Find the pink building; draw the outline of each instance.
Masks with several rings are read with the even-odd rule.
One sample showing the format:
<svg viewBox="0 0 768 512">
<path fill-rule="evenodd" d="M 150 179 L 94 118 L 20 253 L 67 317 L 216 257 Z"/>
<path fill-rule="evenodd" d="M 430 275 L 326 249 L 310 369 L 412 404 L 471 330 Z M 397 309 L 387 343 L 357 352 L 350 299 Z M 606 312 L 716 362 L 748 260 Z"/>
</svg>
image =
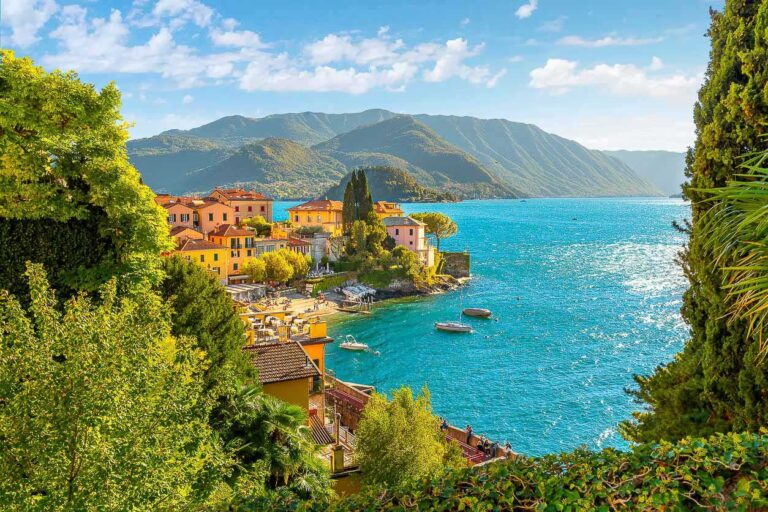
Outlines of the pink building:
<svg viewBox="0 0 768 512">
<path fill-rule="evenodd" d="M 194 212 L 193 218 L 194 226 L 205 234 L 207 234 L 223 224 L 230 224 L 234 222 L 234 212 L 233 208 L 217 201 L 196 199 L 186 203 Z"/>
<path fill-rule="evenodd" d="M 434 265 L 435 259 L 434 248 L 431 247 L 425 234 L 425 225 L 422 223 L 410 217 L 387 217 L 382 220 L 390 237 L 394 239 L 397 245 L 401 245 L 416 253 L 423 264 L 430 267 Z"/>
<path fill-rule="evenodd" d="M 192 208 L 186 204 L 175 202 L 168 202 L 162 206 L 166 210 L 168 223 L 172 227 L 178 227 L 193 228 L 194 226 L 193 220 L 194 212 Z"/>
</svg>

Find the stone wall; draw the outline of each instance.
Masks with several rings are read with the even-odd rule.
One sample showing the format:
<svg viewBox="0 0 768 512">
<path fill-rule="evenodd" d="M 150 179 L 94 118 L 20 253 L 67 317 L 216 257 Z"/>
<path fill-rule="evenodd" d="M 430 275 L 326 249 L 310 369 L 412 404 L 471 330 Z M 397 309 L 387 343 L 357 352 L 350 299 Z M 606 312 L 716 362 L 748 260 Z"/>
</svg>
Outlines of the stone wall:
<svg viewBox="0 0 768 512">
<path fill-rule="evenodd" d="M 456 278 L 468 278 L 471 274 L 471 267 L 470 254 L 467 252 L 442 252 L 443 264 L 442 273 L 450 275 Z"/>
</svg>

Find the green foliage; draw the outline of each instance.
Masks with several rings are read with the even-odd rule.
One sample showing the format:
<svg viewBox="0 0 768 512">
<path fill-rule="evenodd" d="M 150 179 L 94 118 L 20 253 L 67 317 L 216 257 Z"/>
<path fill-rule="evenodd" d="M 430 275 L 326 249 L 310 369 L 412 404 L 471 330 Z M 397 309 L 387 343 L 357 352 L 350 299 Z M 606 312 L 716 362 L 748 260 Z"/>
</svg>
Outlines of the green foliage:
<svg viewBox="0 0 768 512">
<path fill-rule="evenodd" d="M 442 239 L 448 238 L 454 236 L 458 231 L 458 227 L 454 221 L 447 215 L 437 212 L 428 212 L 426 213 L 413 213 L 411 217 L 425 224 L 425 228 L 426 234 L 435 237 L 437 244 L 437 251 L 440 252 L 440 243 Z"/>
<path fill-rule="evenodd" d="M 768 469 L 765 464 L 768 453 L 768 437 L 764 434 L 731 434 L 702 438 L 687 438 L 677 443 L 664 442 L 637 446 L 627 453 L 610 448 L 596 453 L 581 448 L 573 452 L 536 458 L 519 457 L 513 460 L 492 463 L 485 466 L 445 472 L 432 477 L 421 479 L 406 489 L 369 488 L 361 493 L 328 505 L 291 502 L 291 509 L 339 512 L 378 510 L 406 511 L 501 510 L 582 511 L 641 510 L 645 511 L 680 510 L 750 511 L 768 508 Z"/>
<path fill-rule="evenodd" d="M 255 370 L 242 350 L 245 340 L 245 332 L 244 325 L 234 308 L 231 300 L 215 277 L 197 265 L 177 255 L 163 259 L 163 269 L 166 275 L 158 291 L 169 306 L 173 335 L 193 337 L 199 350 L 204 353 L 208 361 L 208 365 L 202 376 L 205 388 L 221 394 L 224 387 L 234 380 L 246 382 L 255 379 Z"/>
<path fill-rule="evenodd" d="M 445 466 L 446 462 L 456 464 L 455 458 L 447 459 L 449 455 L 453 457 L 455 452 L 447 450 L 446 443 L 439 428 L 438 418 L 432 414 L 429 392 L 426 388 L 414 399 L 411 389 L 404 387 L 393 392 L 392 400 L 388 401 L 384 395 L 374 394 L 365 406 L 356 434 L 357 439 L 356 454 L 366 485 L 377 485 L 392 489 L 402 488 L 413 480 L 435 475 Z M 466 465 L 466 461 L 460 460 L 461 464 Z"/>
<path fill-rule="evenodd" d="M 154 202 L 152 192 L 141 184 L 139 174 L 129 165 L 125 152 L 128 130 L 119 113 L 120 94 L 112 83 L 98 92 L 90 85 L 81 83 L 74 73 L 46 72 L 27 59 L 16 59 L 12 51 L 2 50 L 0 56 L 0 216 L 4 220 L 1 234 L 11 237 L 0 239 L 0 246 L 19 244 L 10 260 L 4 260 L 0 272 L 3 287 L 19 293 L 24 286 L 18 263 L 28 260 L 52 264 L 50 271 L 54 281 L 70 288 L 94 288 L 113 276 L 118 276 L 120 286 L 149 280 L 156 283 L 161 277 L 159 253 L 172 248 L 164 213 Z M 83 254 L 83 244 L 90 228 L 93 254 Z M 48 236 L 42 228 L 46 221 L 51 230 L 63 227 L 65 233 Z M 62 244 L 36 253 L 42 240 Z M 66 240 L 69 233 L 77 242 Z M 25 226 L 28 221 L 37 222 L 32 226 Z"/>
<path fill-rule="evenodd" d="M 251 386 L 237 386 L 218 407 L 213 416 L 213 423 L 218 429 L 223 439 L 234 453 L 236 460 L 235 470 L 230 480 L 233 487 L 243 489 L 242 481 L 257 480 L 258 484 L 252 490 L 242 493 L 238 501 L 244 503 L 258 501 L 264 488 L 272 490 L 286 490 L 302 499 L 328 499 L 330 492 L 329 468 L 317 456 L 319 448 L 312 439 L 305 412 L 300 407 L 286 403 L 260 392 L 258 388 Z"/>
<path fill-rule="evenodd" d="M 242 270 L 249 278 L 255 282 L 260 283 L 264 282 L 266 279 L 266 264 L 264 258 L 252 258 L 247 261 Z"/>
<path fill-rule="evenodd" d="M 379 200 L 398 202 L 451 202 L 458 201 L 458 196 L 449 192 L 441 192 L 436 189 L 423 186 L 416 181 L 413 176 L 403 169 L 386 166 L 374 166 L 360 169 L 365 173 L 372 196 Z M 353 173 L 349 173 L 341 179 L 340 183 L 327 190 L 323 195 L 330 199 L 341 200 L 347 198 L 347 192 Z"/>
<path fill-rule="evenodd" d="M 373 200 L 367 182 L 366 176 L 364 170 L 353 170 L 345 189 L 344 196 L 342 215 L 345 233 L 349 233 L 352 229 L 353 224 L 360 221 L 372 223 L 375 216 L 373 205 Z"/>
<path fill-rule="evenodd" d="M 293 279 L 301 279 L 306 276 L 309 271 L 311 262 L 311 258 L 310 256 L 286 249 L 281 249 L 278 253 L 288 262 L 292 269 L 292 275 Z"/>
<path fill-rule="evenodd" d="M 682 255 L 683 268 L 691 286 L 684 295 L 683 316 L 691 328 L 691 338 L 680 355 L 672 362 L 659 368 L 651 377 L 637 377 L 636 396 L 651 407 L 635 414 L 635 422 L 624 426 L 625 435 L 635 440 L 677 439 L 685 435 L 707 435 L 714 432 L 751 429 L 768 424 L 768 408 L 764 405 L 768 391 L 768 366 L 759 363 L 759 344 L 750 333 L 748 320 L 732 316 L 725 268 L 738 266 L 738 253 L 718 254 L 713 244 L 723 227 L 718 225 L 722 219 L 708 222 L 710 208 L 720 208 L 719 200 L 707 201 L 710 189 L 722 187 L 738 173 L 746 155 L 766 148 L 765 132 L 768 119 L 768 97 L 763 93 L 768 73 L 768 3 L 728 0 L 722 12 L 712 11 L 710 63 L 693 113 L 698 132 L 695 147 L 688 155 L 686 173 L 690 180 L 683 193 L 692 200 L 693 215 L 689 242 Z"/>
<path fill-rule="evenodd" d="M 356 277 L 355 272 L 346 272 L 321 278 L 311 284 L 313 285 L 312 294 L 316 296 L 319 293 L 339 287 L 347 281 Z"/>
<path fill-rule="evenodd" d="M 321 226 L 299 226 L 295 231 L 296 234 L 303 235 L 313 235 L 318 233 L 322 233 L 326 230 Z"/>
<path fill-rule="evenodd" d="M 248 227 L 254 229 L 257 235 L 261 237 L 267 237 L 271 235 L 272 225 L 266 221 L 264 217 L 260 215 L 255 215 L 251 217 L 241 220 L 241 226 Z"/>
<path fill-rule="evenodd" d="M 263 253 L 260 257 L 264 261 L 265 265 L 266 279 L 270 281 L 281 283 L 286 283 L 294 277 L 294 268 L 281 251 Z"/>
<path fill-rule="evenodd" d="M 207 422 L 211 404 L 202 387 L 203 355 L 193 347 L 193 339 L 172 337 L 168 310 L 158 296 L 146 291 L 136 291 L 132 298 L 118 298 L 114 279 L 101 288 L 98 305 L 81 294 L 68 301 L 61 312 L 40 265 L 29 265 L 27 273 L 31 295 L 29 313 L 7 292 L 0 293 L 0 509 L 7 510 L 124 510 L 190 509 L 203 503 L 228 470 L 228 462 Z"/>
</svg>

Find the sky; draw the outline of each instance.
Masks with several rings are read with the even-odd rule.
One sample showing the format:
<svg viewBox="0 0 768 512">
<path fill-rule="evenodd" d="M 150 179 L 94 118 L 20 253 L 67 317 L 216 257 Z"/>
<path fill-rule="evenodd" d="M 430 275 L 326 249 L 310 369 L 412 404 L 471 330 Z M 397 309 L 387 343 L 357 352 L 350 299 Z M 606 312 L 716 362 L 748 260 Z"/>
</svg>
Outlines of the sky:
<svg viewBox="0 0 768 512">
<path fill-rule="evenodd" d="M 695 140 L 691 109 L 707 65 L 709 8 L 722 9 L 722 0 L 543 0 L 431 1 L 328 0 L 316 2 L 217 0 L 0 0 L 0 46 L 32 59 L 46 69 L 76 70 L 82 79 L 101 87 L 113 80 L 122 92 L 124 118 L 132 123 L 131 137 L 147 137 L 172 128 L 188 129 L 233 113 L 257 118 L 276 113 L 313 111 L 339 114 L 380 107 L 400 113 L 465 115 L 530 123 L 594 149 L 659 149 L 682 151 Z"/>
</svg>

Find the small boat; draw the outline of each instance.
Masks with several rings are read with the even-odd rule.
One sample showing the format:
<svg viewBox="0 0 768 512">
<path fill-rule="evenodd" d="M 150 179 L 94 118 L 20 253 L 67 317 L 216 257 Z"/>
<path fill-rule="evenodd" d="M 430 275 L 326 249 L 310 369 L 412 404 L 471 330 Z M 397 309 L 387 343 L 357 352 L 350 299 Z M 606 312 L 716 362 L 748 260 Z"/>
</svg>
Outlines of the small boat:
<svg viewBox="0 0 768 512">
<path fill-rule="evenodd" d="M 489 309 L 481 308 L 467 308 L 463 310 L 463 315 L 471 317 L 477 317 L 486 318 L 491 317 L 492 313 Z"/>
<path fill-rule="evenodd" d="M 473 328 L 469 325 L 458 322 L 454 322 L 450 321 L 448 322 L 436 322 L 435 326 L 437 330 L 448 332 L 467 333 L 471 333 Z"/>
<path fill-rule="evenodd" d="M 359 342 L 351 335 L 346 335 L 345 341 L 340 344 L 340 348 L 353 351 L 366 351 L 370 350 L 367 344 Z"/>
</svg>

